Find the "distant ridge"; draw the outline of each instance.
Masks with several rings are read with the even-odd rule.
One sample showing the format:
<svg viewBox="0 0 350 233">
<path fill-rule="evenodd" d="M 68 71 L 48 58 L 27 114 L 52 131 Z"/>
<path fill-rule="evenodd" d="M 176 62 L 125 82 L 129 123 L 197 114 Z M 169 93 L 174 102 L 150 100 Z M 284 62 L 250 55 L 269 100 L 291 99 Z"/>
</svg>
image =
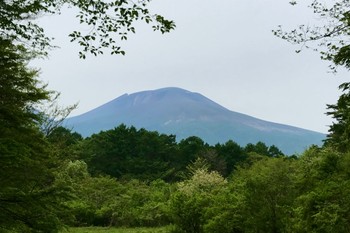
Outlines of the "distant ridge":
<svg viewBox="0 0 350 233">
<path fill-rule="evenodd" d="M 180 88 L 170 87 L 156 90 L 143 91 L 131 94 L 125 94 L 103 105 L 81 115 L 69 118 L 65 121 L 64 125 L 85 136 L 89 136 L 102 130 L 106 130 L 111 129 L 123 123 L 129 126 L 133 125 L 138 128 L 144 128 L 148 130 L 152 130 L 167 134 L 175 134 L 179 140 L 192 136 L 198 136 L 206 142 L 210 144 L 223 143 L 231 139 L 243 146 L 249 143 L 254 143 L 261 141 L 269 145 L 275 145 L 287 154 L 300 153 L 312 144 L 320 145 L 325 138 L 324 134 L 287 125 L 279 124 L 262 120 L 243 114 L 229 110 L 200 94 L 188 91 Z"/>
</svg>

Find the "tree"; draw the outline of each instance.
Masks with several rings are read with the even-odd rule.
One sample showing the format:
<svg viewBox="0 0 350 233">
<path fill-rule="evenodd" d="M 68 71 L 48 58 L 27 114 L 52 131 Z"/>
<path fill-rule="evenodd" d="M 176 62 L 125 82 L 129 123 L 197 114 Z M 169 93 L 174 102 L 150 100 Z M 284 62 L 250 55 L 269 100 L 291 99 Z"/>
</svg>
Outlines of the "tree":
<svg viewBox="0 0 350 233">
<path fill-rule="evenodd" d="M 81 58 L 85 58 L 87 53 L 95 55 L 102 54 L 105 49 L 110 49 L 111 54 L 125 54 L 114 38 L 118 37 L 122 40 L 126 40 L 130 33 L 135 33 L 134 23 L 139 20 L 153 24 L 153 29 L 166 33 L 175 28 L 173 21 L 167 20 L 160 15 L 150 13 L 146 6 L 151 0 L 132 1 L 130 0 L 116 0 L 112 1 L 96 0 L 85 1 L 63 0 L 44 0 L 40 1 L 22 0 L 11 0 L 9 1 L 1 1 L 0 6 L 0 37 L 12 40 L 26 47 L 28 50 L 33 51 L 38 55 L 46 55 L 48 48 L 52 47 L 51 43 L 51 39 L 46 36 L 44 30 L 34 20 L 44 14 L 60 14 L 61 9 L 65 6 L 76 8 L 78 11 L 77 18 L 81 24 L 85 24 L 92 29 L 87 32 L 74 31 L 69 36 L 81 46 L 82 50 L 79 54 Z"/>
<path fill-rule="evenodd" d="M 260 155 L 265 156 L 269 156 L 269 150 L 268 145 L 267 147 L 265 143 L 258 141 L 255 145 L 251 143 L 248 143 L 244 148 L 247 153 L 251 153 L 254 152 Z"/>
<path fill-rule="evenodd" d="M 167 180 L 173 178 L 174 167 L 171 160 L 177 152 L 176 147 L 175 137 L 171 135 L 165 135 L 143 129 L 138 130 L 134 127 L 127 127 L 123 124 L 114 129 L 102 132 L 92 135 L 91 138 L 86 139 L 83 143 L 81 154 L 81 158 L 86 161 L 92 174 L 106 174 L 117 178 L 134 179 L 146 180 L 151 181 L 159 178 Z"/>
<path fill-rule="evenodd" d="M 350 153 L 340 153 L 328 148 L 324 149 L 314 148 L 310 148 L 301 156 L 297 166 L 295 179 L 296 183 L 295 190 L 299 193 L 294 203 L 293 214 L 291 219 L 293 223 L 293 228 L 290 232 L 323 232 L 327 233 L 336 232 L 349 232 L 350 229 L 348 220 L 350 215 L 350 205 L 349 190 L 350 186 L 349 179 L 350 178 L 348 170 L 350 163 Z"/>
<path fill-rule="evenodd" d="M 264 143 L 262 142 L 257 142 L 255 145 L 251 143 L 248 143 L 245 148 L 244 148 L 247 153 L 251 153 L 253 152 L 259 155 L 271 157 L 276 157 L 285 155 L 277 148 L 277 147 L 273 145 L 269 147 Z"/>
<path fill-rule="evenodd" d="M 236 196 L 241 205 L 239 206 L 235 203 L 229 203 L 235 207 L 228 211 L 233 211 L 232 216 L 238 216 L 239 220 L 235 219 L 226 221 L 234 221 L 237 225 L 235 227 L 242 230 L 242 232 L 269 232 L 273 233 L 282 232 L 289 232 L 289 221 L 295 195 L 294 188 L 294 178 L 295 174 L 294 161 L 283 158 L 269 158 L 265 157 L 247 168 L 243 167 L 238 168 L 236 172 L 234 172 L 231 184 L 233 192 L 232 195 Z M 230 217 L 230 214 L 225 215 Z"/>
<path fill-rule="evenodd" d="M 61 107 L 58 103 L 60 94 L 55 92 L 49 100 L 38 109 L 37 110 L 42 113 L 41 118 L 41 129 L 44 134 L 44 135 L 49 136 L 52 132 L 53 131 L 61 126 L 63 122 L 70 114 L 73 110 L 77 108 L 78 104 L 76 104 L 69 106 L 65 107 Z"/>
<path fill-rule="evenodd" d="M 227 176 L 228 175 L 227 170 L 227 164 L 224 158 L 218 155 L 218 153 L 213 149 L 208 149 L 201 152 L 201 153 L 197 159 L 200 158 L 202 158 L 208 163 L 210 172 L 211 171 L 217 171 L 220 175 L 225 176 Z"/>
<path fill-rule="evenodd" d="M 294 44 L 298 44 L 307 48 L 312 48 L 321 53 L 321 59 L 332 61 L 331 70 L 336 71 L 338 66 L 342 66 L 350 70 L 350 45 L 349 41 L 350 31 L 350 2 L 347 0 L 338 0 L 331 2 L 327 2 L 316 0 L 312 0 L 310 7 L 318 17 L 322 23 L 314 26 L 304 25 L 300 25 L 298 29 L 295 29 L 290 32 L 283 31 L 281 25 L 279 29 L 274 31 L 275 35 Z M 343 93 L 336 104 L 328 105 L 329 112 L 327 114 L 332 116 L 336 121 L 331 125 L 327 139 L 327 144 L 333 146 L 340 151 L 344 152 L 350 149 L 348 145 L 350 140 L 350 120 L 349 116 L 350 98 L 349 92 L 350 82 L 345 82 L 338 87 Z M 293 6 L 297 1 L 292 1 Z"/>
<path fill-rule="evenodd" d="M 103 53 L 104 49 L 110 49 L 111 54 L 125 54 L 118 45 L 114 37 L 118 37 L 122 40 L 126 40 L 129 33 L 135 33 L 134 23 L 138 20 L 153 24 L 153 29 L 166 33 L 175 27 L 173 22 L 165 19 L 159 15 L 152 15 L 146 7 L 149 0 L 134 1 L 124 0 L 107 1 L 97 0 L 85 1 L 63 0 L 6 0 L 0 2 L 0 226 L 1 232 L 58 232 L 62 225 L 61 218 L 67 215 L 65 203 L 71 196 L 71 187 L 59 179 L 60 174 L 59 170 L 65 165 L 57 159 L 56 153 L 52 153 L 47 139 L 40 128 L 43 122 L 43 116 L 48 115 L 39 111 L 41 102 L 52 100 L 53 92 L 47 91 L 45 86 L 37 78 L 38 70 L 28 68 L 28 62 L 35 57 L 47 55 L 48 48 L 52 48 L 51 39 L 46 36 L 44 30 L 34 20 L 45 14 L 59 14 L 63 6 L 74 7 L 78 9 L 77 17 L 80 23 L 90 26 L 91 30 L 85 34 L 77 31 L 72 32 L 69 36 L 83 48 L 79 56 L 85 59 L 87 52 L 96 55 Z M 52 127 L 48 127 L 47 135 L 52 136 Z M 54 137 L 49 138 L 54 141 Z"/>
<path fill-rule="evenodd" d="M 170 192 L 169 184 L 159 180 L 152 182 L 148 185 L 137 180 L 132 180 L 125 182 L 120 182 L 114 178 L 103 176 L 95 177 L 91 177 L 87 170 L 87 164 L 81 161 L 68 162 L 62 169 L 59 174 L 59 180 L 64 183 L 70 183 L 73 188 L 76 198 L 65 203 L 70 207 L 72 218 L 67 220 L 70 225 L 81 226 L 91 225 L 100 226 L 157 226 L 169 224 L 168 203 Z"/>
<path fill-rule="evenodd" d="M 47 140 L 50 144 L 50 148 L 51 152 L 56 154 L 62 161 L 65 160 L 73 160 L 77 159 L 79 153 L 77 152 L 80 150 L 79 145 L 78 147 L 79 143 L 83 141 L 83 139 L 81 135 L 75 132 L 71 132 L 71 130 L 69 130 L 61 126 L 58 127 L 53 129 L 50 134 L 46 136 Z"/>
<path fill-rule="evenodd" d="M 178 144 L 179 149 L 181 153 L 181 160 L 184 166 L 185 166 L 192 161 L 193 161 L 198 157 L 200 153 L 209 147 L 202 139 L 196 136 L 191 136 L 189 137 L 181 140 Z"/>
<path fill-rule="evenodd" d="M 32 57 L 22 45 L 15 45 L 13 41 L 0 38 L 0 152 L 0 228 L 5 231 L 28 232 L 57 232 L 60 227 L 60 217 L 64 212 L 63 201 L 69 198 L 68 187 L 63 184 L 59 184 L 55 182 L 56 171 L 59 167 L 59 161 L 50 153 L 48 144 L 40 129 L 41 114 L 37 113 L 36 106 L 50 97 L 50 92 L 46 90 L 37 78 L 38 71 L 27 67 L 27 63 Z"/>
<path fill-rule="evenodd" d="M 315 50 L 320 52 L 322 59 L 330 61 L 334 63 L 333 70 L 338 66 L 343 66 L 349 69 L 350 67 L 350 45 L 349 41 L 350 29 L 350 3 L 346 0 L 338 0 L 330 2 L 331 1 L 326 2 L 318 0 L 311 0 L 311 4 L 309 6 L 313 12 L 317 15 L 317 18 L 322 20 L 322 24 L 308 25 L 301 25 L 296 29 L 289 32 L 284 31 L 280 25 L 278 30 L 274 30 L 275 35 L 291 43 L 301 45 L 303 47 L 315 49 Z M 292 5 L 296 5 L 296 1 L 291 1 Z M 300 53 L 300 50 L 296 51 Z"/>
<path fill-rule="evenodd" d="M 171 201 L 171 212 L 173 216 L 173 220 L 176 227 L 176 232 L 197 233 L 201 233 L 205 232 L 205 226 L 209 219 L 207 215 L 208 210 L 213 207 L 214 201 L 217 195 L 227 188 L 227 181 L 215 171 L 209 172 L 205 169 L 197 169 L 191 178 L 182 182 L 177 183 L 177 191 L 172 194 Z"/>
<path fill-rule="evenodd" d="M 15 129 L 23 129 L 40 120 L 38 115 L 35 113 L 34 104 L 49 99 L 50 92 L 45 90 L 45 85 L 42 85 L 37 78 L 38 70 L 26 68 L 27 62 L 31 59 L 31 54 L 26 53 L 25 47 L 13 45 L 12 41 L 0 38 L 0 55 L 1 53 L 0 64 L 1 75 L 0 78 L 0 86 L 1 90 L 0 95 L 0 122 L 2 127 L 12 127 Z"/>
<path fill-rule="evenodd" d="M 230 140 L 223 144 L 219 144 L 215 145 L 215 149 L 220 157 L 224 158 L 227 164 L 227 174 L 231 174 L 231 173 L 239 163 L 243 162 L 247 157 L 246 153 L 245 152 L 242 147 L 235 142 L 231 140 Z"/>
<path fill-rule="evenodd" d="M 339 87 L 343 89 L 343 93 L 339 98 L 336 104 L 331 105 L 327 105 L 329 110 L 332 110 L 326 113 L 332 116 L 336 121 L 330 126 L 329 133 L 325 142 L 325 145 L 334 147 L 341 152 L 345 152 L 350 151 L 350 88 L 350 83 L 344 83 Z"/>
</svg>

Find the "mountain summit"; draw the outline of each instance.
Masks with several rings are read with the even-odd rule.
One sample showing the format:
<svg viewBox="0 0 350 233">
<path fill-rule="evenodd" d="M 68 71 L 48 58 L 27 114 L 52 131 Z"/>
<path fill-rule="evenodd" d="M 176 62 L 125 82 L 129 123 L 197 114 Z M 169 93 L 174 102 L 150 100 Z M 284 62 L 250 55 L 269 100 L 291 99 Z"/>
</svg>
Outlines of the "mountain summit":
<svg viewBox="0 0 350 233">
<path fill-rule="evenodd" d="M 89 136 L 102 130 L 109 130 L 121 124 L 152 130 L 167 134 L 174 134 L 180 140 L 192 136 L 198 136 L 206 142 L 210 144 L 223 143 L 231 139 L 243 146 L 249 143 L 254 143 L 261 141 L 269 145 L 275 145 L 287 154 L 300 153 L 312 144 L 320 144 L 326 135 L 320 133 L 291 126 L 269 122 L 229 110 L 198 93 L 191 92 L 183 89 L 170 87 L 156 90 L 138 92 L 133 94 L 125 94 L 101 106 L 81 115 L 69 118 L 65 122 L 65 126 L 71 128 L 84 136 Z"/>
</svg>

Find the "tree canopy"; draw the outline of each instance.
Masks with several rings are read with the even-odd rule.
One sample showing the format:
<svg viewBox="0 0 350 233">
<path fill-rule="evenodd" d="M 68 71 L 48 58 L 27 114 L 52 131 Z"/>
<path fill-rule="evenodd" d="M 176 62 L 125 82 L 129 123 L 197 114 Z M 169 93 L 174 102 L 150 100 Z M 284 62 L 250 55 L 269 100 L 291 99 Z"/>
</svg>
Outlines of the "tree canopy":
<svg viewBox="0 0 350 233">
<path fill-rule="evenodd" d="M 82 48 L 79 54 L 81 58 L 85 58 L 88 53 L 95 55 L 102 54 L 105 49 L 109 49 L 111 54 L 126 54 L 119 45 L 116 38 L 122 40 L 126 40 L 129 34 L 136 31 L 134 25 L 136 21 L 143 21 L 148 24 L 152 24 L 153 29 L 165 33 L 175 28 L 174 22 L 166 19 L 162 16 L 157 14 L 153 14 L 148 10 L 147 6 L 150 0 L 133 1 L 127 0 L 116 0 L 112 1 L 94 0 L 87 1 L 65 0 L 10 0 L 10 1 L 0 1 L 0 36 L 5 39 L 8 39 L 21 44 L 38 55 L 46 55 L 48 48 L 52 47 L 51 40 L 45 33 L 44 29 L 36 22 L 36 19 L 46 14 L 60 14 L 62 9 L 66 7 L 76 8 L 78 12 L 76 16 L 77 20 L 82 24 L 89 26 L 90 30 L 86 32 L 74 31 L 70 34 L 71 40 L 77 42 Z"/>
</svg>

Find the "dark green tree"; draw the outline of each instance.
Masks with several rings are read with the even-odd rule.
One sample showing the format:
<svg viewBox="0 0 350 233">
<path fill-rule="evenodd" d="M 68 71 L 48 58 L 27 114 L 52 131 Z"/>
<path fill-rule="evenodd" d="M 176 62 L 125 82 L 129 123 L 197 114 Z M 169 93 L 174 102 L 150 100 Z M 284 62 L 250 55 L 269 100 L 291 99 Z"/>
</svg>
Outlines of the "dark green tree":
<svg viewBox="0 0 350 233">
<path fill-rule="evenodd" d="M 257 142 L 256 144 L 249 143 L 245 146 L 244 150 L 248 153 L 254 152 L 260 155 L 269 156 L 268 147 L 265 143 L 261 142 Z"/>
<path fill-rule="evenodd" d="M 76 160 L 78 157 L 79 151 L 81 150 L 80 147 L 79 147 L 83 140 L 82 136 L 79 134 L 63 127 L 59 125 L 59 127 L 53 129 L 46 137 L 51 147 L 51 152 L 56 154 L 62 161 L 65 160 Z"/>
<path fill-rule="evenodd" d="M 120 125 L 114 129 L 99 133 L 92 136 L 84 141 L 82 146 L 81 157 L 87 163 L 92 174 L 106 174 L 118 178 L 148 180 L 155 180 L 159 178 L 167 180 L 172 179 L 175 165 L 172 159 L 176 157 L 177 151 L 175 137 L 171 135 L 164 135 L 142 129 L 138 130 L 134 127 L 128 127 L 124 125 Z"/>
<path fill-rule="evenodd" d="M 199 155 L 200 153 L 209 148 L 209 145 L 205 144 L 205 142 L 200 138 L 196 136 L 191 136 L 187 138 L 182 140 L 178 143 L 179 150 L 181 151 L 181 160 L 184 165 L 185 166 L 196 159 Z"/>
<path fill-rule="evenodd" d="M 341 90 L 342 88 L 343 94 L 339 98 L 336 104 L 331 105 L 327 105 L 330 111 L 326 113 L 331 116 L 336 121 L 330 126 L 329 133 L 325 142 L 325 145 L 334 147 L 341 152 L 346 152 L 350 150 L 350 91 L 349 86 L 350 88 L 350 83 L 345 83 L 340 86 Z"/>
<path fill-rule="evenodd" d="M 248 143 L 244 149 L 247 153 L 249 153 L 253 152 L 259 155 L 271 157 L 276 157 L 285 155 L 279 150 L 279 148 L 274 145 L 270 146 L 267 146 L 265 143 L 261 142 L 257 142 L 256 144 Z"/>
<path fill-rule="evenodd" d="M 38 71 L 27 67 L 27 63 L 32 57 L 22 45 L 15 45 L 12 41 L 0 38 L 0 227 L 3 231 L 18 232 L 57 232 L 60 227 L 60 218 L 63 214 L 64 209 L 61 203 L 68 197 L 67 188 L 64 184 L 55 183 L 55 176 L 59 163 L 50 153 L 48 144 L 40 129 L 40 116 L 37 112 L 37 105 L 50 98 L 50 94 L 37 78 Z"/>
<path fill-rule="evenodd" d="M 64 204 L 70 196 L 70 188 L 68 184 L 57 178 L 60 174 L 59 169 L 65 166 L 55 157 L 60 153 L 52 153 L 48 140 L 43 133 L 40 126 L 43 122 L 45 114 L 39 111 L 41 102 L 52 100 L 52 92 L 47 91 L 45 86 L 37 78 L 38 70 L 28 68 L 28 62 L 35 57 L 47 55 L 48 48 L 52 48 L 51 39 L 47 37 L 42 27 L 38 25 L 36 19 L 43 15 L 52 14 L 60 14 L 60 10 L 65 6 L 78 8 L 77 18 L 81 24 L 89 25 L 92 29 L 85 33 L 74 31 L 69 36 L 81 46 L 83 50 L 78 54 L 84 59 L 87 53 L 96 55 L 104 53 L 104 49 L 109 49 L 111 54 L 125 54 L 115 39 L 126 40 L 128 35 L 135 32 L 134 23 L 139 20 L 152 24 L 153 29 L 166 33 L 175 27 L 173 22 L 165 19 L 161 16 L 151 14 L 146 7 L 149 0 L 135 2 L 127 0 L 105 1 L 100 0 L 84 1 L 58 0 L 11 0 L 0 2 L 0 226 L 1 232 L 57 232 L 62 225 L 61 220 L 67 213 Z M 57 143 L 51 131 L 47 134 L 52 143 Z"/>
<path fill-rule="evenodd" d="M 226 161 L 227 167 L 227 174 L 231 174 L 231 173 L 238 164 L 242 162 L 247 158 L 247 154 L 242 147 L 235 142 L 231 140 L 230 140 L 223 144 L 219 144 L 215 145 L 215 149 L 220 157 L 222 158 Z"/>
<path fill-rule="evenodd" d="M 269 147 L 268 152 L 270 157 L 277 157 L 284 156 L 283 152 L 276 146 L 274 145 L 270 146 Z"/>
<path fill-rule="evenodd" d="M 208 149 L 206 150 L 205 150 L 199 154 L 199 158 L 202 158 L 208 163 L 210 172 L 211 171 L 216 171 L 221 174 L 219 175 L 226 176 L 228 175 L 227 169 L 227 165 L 226 161 L 223 157 L 219 156 L 216 150 L 214 149 Z"/>
</svg>

